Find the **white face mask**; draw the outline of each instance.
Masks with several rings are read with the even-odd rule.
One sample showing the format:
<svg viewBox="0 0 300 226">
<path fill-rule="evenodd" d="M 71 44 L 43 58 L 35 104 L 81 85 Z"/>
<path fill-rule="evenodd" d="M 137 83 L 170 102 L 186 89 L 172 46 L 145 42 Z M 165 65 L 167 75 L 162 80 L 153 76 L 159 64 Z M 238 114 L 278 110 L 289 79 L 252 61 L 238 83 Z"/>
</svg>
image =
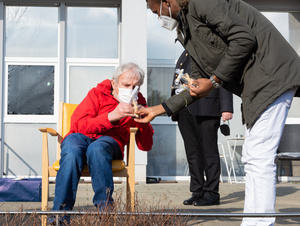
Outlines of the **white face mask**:
<svg viewBox="0 0 300 226">
<path fill-rule="evenodd" d="M 123 103 L 126 103 L 131 104 L 132 100 L 132 95 L 131 97 L 132 91 L 132 89 L 120 88 L 118 88 L 119 90 L 118 96 L 118 100 Z"/>
<path fill-rule="evenodd" d="M 134 89 L 119 88 L 118 99 L 120 102 L 125 103 L 132 104 L 132 101 L 135 100 L 136 102 L 137 98 L 138 91 L 136 92 L 134 91 L 138 89 L 138 85 L 137 87 L 136 85 L 137 89 L 133 90 Z"/>
<path fill-rule="evenodd" d="M 158 19 L 160 22 L 161 27 L 165 28 L 171 31 L 176 27 L 178 23 L 177 20 L 173 19 L 171 16 L 171 10 L 170 6 L 169 9 L 170 17 L 162 15 L 161 16 L 162 6 L 162 0 L 161 0 L 160 13 L 160 17 L 159 15 Z"/>
</svg>

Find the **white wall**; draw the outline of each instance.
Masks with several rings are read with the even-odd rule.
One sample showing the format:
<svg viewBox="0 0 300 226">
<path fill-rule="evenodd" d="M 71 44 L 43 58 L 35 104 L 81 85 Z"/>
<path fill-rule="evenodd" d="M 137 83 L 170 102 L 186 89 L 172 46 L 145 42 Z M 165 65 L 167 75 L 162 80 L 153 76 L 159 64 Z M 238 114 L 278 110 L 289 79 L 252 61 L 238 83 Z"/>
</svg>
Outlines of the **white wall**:
<svg viewBox="0 0 300 226">
<path fill-rule="evenodd" d="M 121 46 L 121 63 L 125 63 L 131 61 L 136 63 L 147 73 L 147 49 L 146 26 L 147 19 L 146 17 L 147 13 L 146 12 L 147 7 L 146 5 L 146 1 L 138 0 L 123 0 L 121 6 Z M 147 153 L 140 151 L 136 147 L 136 181 L 146 181 L 146 175 Z M 146 75 L 141 91 L 145 97 L 147 95 L 147 77 Z"/>
<path fill-rule="evenodd" d="M 2 80 L 4 72 L 3 62 L 3 58 L 4 36 L 4 32 L 3 34 L 4 26 L 4 6 L 3 2 L 0 2 L 0 75 L 2 75 L 0 79 L 0 100 L 2 100 Z M 3 125 L 2 120 L 3 120 L 2 113 L 2 104 L 0 104 L 0 145 L 0 154 L 1 152 L 0 161 L 0 177 L 2 177 L 3 173 L 3 165 L 2 167 L 3 159 L 3 151 L 2 153 L 3 147 L 3 135 L 2 130 L 3 132 L 2 125 Z"/>
<path fill-rule="evenodd" d="M 300 13 L 290 13 L 289 16 L 289 41 L 290 43 L 300 56 L 300 44 L 299 40 L 300 34 Z M 300 98 L 294 98 L 292 104 L 291 108 L 288 115 L 289 119 L 288 123 L 293 123 L 300 124 L 300 110 L 299 112 L 300 106 Z"/>
</svg>

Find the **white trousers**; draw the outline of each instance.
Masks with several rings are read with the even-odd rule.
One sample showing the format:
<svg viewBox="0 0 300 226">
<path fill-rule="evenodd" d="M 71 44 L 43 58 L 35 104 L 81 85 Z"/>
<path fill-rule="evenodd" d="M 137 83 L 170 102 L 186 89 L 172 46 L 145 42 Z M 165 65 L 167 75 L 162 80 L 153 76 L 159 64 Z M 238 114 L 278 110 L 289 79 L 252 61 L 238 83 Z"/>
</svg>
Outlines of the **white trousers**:
<svg viewBox="0 0 300 226">
<path fill-rule="evenodd" d="M 242 161 L 245 167 L 245 192 L 244 213 L 275 213 L 276 187 L 276 166 L 275 159 L 277 154 L 277 150 L 284 127 L 287 115 L 291 105 L 296 89 L 293 89 L 286 92 L 273 102 L 262 114 L 251 129 L 246 129 L 245 136 L 245 140 L 242 153 Z M 252 218 L 243 218 L 241 226 L 265 226 L 273 225 L 275 221 L 275 218 Z"/>
</svg>

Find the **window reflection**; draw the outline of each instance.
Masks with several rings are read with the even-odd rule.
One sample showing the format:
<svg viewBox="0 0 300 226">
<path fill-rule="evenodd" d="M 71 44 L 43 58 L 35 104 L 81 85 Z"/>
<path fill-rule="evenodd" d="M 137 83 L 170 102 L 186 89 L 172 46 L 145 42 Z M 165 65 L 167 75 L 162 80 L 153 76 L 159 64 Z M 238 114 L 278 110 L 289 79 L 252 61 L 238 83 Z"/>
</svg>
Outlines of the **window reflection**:
<svg viewBox="0 0 300 226">
<path fill-rule="evenodd" d="M 118 23 L 117 8 L 106 8 L 84 7 L 67 7 L 67 57 L 86 58 L 118 58 Z"/>
<path fill-rule="evenodd" d="M 148 78 L 147 82 L 148 86 L 148 97 L 147 102 L 148 106 L 152 106 L 157 105 L 168 99 L 171 95 L 171 91 L 172 81 L 174 73 L 174 68 L 156 67 L 149 67 L 147 71 Z"/>
<path fill-rule="evenodd" d="M 71 66 L 70 69 L 70 84 L 69 99 L 70 103 L 74 103 L 79 104 L 87 94 L 90 89 L 97 86 L 97 84 L 106 79 L 111 79 L 114 72 L 115 67 L 109 66 Z"/>
<path fill-rule="evenodd" d="M 154 139 L 152 150 L 148 153 L 147 176 L 189 176 L 188 166 L 184 149 L 184 145 L 179 131 L 176 125 L 153 125 L 154 131 L 155 131 L 153 139 Z"/>
<path fill-rule="evenodd" d="M 40 114 L 53 115 L 54 111 L 54 66 L 43 66 L 21 65 L 9 65 L 8 68 L 8 115 L 36 114 Z"/>
<path fill-rule="evenodd" d="M 6 43 L 5 44 L 6 48 L 5 57 L 57 57 L 58 35 L 58 9 L 54 7 L 23 7 L 5 6 L 6 13 L 5 24 Z"/>
<path fill-rule="evenodd" d="M 174 60 L 178 59 L 180 55 L 183 51 L 183 49 L 182 45 L 178 42 L 175 43 L 175 39 L 177 38 L 176 28 L 172 31 L 170 31 L 161 27 L 159 22 L 157 19 L 157 15 L 152 13 L 152 12 L 149 8 L 147 11 L 147 59 L 165 59 Z"/>
</svg>

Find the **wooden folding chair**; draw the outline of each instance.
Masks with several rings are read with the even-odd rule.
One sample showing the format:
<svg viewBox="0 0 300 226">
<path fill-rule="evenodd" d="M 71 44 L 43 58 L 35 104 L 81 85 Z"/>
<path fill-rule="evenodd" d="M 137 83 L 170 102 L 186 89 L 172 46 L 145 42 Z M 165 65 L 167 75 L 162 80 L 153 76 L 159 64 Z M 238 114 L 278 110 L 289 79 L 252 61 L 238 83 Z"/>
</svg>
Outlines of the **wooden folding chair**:
<svg viewBox="0 0 300 226">
<path fill-rule="evenodd" d="M 59 166 L 60 151 L 61 151 L 60 147 L 62 139 L 70 130 L 70 126 L 71 116 L 78 105 L 76 104 L 71 104 L 59 102 L 59 109 L 58 132 L 53 129 L 49 128 L 38 128 L 42 133 L 42 204 L 41 211 L 48 211 L 49 187 L 49 177 L 56 177 Z M 130 128 L 130 140 L 127 146 L 127 166 L 123 160 L 113 160 L 112 164 L 113 172 L 113 177 L 126 177 L 126 205 L 127 211 L 133 211 L 134 209 L 135 178 L 135 135 L 138 129 L 136 128 Z M 48 134 L 58 137 L 57 150 L 57 161 L 53 165 L 49 166 L 48 136 Z M 87 165 L 86 165 L 81 175 L 82 176 L 90 176 Z M 46 225 L 47 221 L 46 216 L 43 216 L 42 225 Z"/>
</svg>

